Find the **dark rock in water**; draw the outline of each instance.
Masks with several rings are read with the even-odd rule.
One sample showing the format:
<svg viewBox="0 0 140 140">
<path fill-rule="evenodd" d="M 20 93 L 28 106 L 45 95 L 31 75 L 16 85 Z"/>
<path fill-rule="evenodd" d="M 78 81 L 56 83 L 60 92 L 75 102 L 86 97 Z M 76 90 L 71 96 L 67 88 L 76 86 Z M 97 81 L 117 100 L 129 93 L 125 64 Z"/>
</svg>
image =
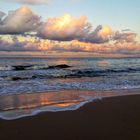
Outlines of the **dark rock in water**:
<svg viewBox="0 0 140 140">
<path fill-rule="evenodd" d="M 71 67 L 65 64 L 61 64 L 63 65 L 50 66 L 46 68 L 47 67 L 41 68 L 37 68 L 41 70 L 52 69 L 60 69 L 67 68 Z M 12 66 L 13 68 L 13 70 L 19 71 L 31 69 L 30 68 L 34 66 L 32 65 L 26 65 L 28 66 L 24 65 L 18 65 L 16 66 Z"/>
<path fill-rule="evenodd" d="M 81 78 L 82 76 L 74 74 L 69 74 L 71 75 L 67 75 L 63 78 Z"/>
<path fill-rule="evenodd" d="M 61 69 L 66 68 L 72 67 L 65 64 L 61 64 L 63 65 L 50 66 L 49 65 L 48 69 L 60 69 L 63 68 Z"/>
<path fill-rule="evenodd" d="M 24 80 L 28 80 L 30 78 L 22 77 L 12 77 L 11 80 L 13 81 Z"/>
<path fill-rule="evenodd" d="M 38 77 L 34 75 L 33 77 L 32 75 L 32 79 L 36 79 Z"/>
<path fill-rule="evenodd" d="M 35 75 L 30 78 L 34 79 L 38 79 L 37 78 L 41 79 L 48 78 L 44 75 Z"/>
<path fill-rule="evenodd" d="M 21 78 L 19 77 L 12 77 L 11 79 L 14 81 L 21 80 Z"/>
<path fill-rule="evenodd" d="M 23 65 L 20 65 L 16 66 L 11 66 L 15 69 L 12 70 L 26 70 L 28 68 L 32 67 L 32 65 L 22 66 Z"/>
</svg>

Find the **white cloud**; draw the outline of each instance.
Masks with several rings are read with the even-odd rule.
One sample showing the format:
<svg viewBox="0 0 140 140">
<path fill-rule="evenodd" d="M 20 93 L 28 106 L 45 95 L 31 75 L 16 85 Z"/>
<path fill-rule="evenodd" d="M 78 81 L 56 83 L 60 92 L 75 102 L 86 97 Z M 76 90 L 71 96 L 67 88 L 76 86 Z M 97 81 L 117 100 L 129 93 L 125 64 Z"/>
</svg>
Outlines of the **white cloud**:
<svg viewBox="0 0 140 140">
<path fill-rule="evenodd" d="M 31 31 L 35 30 L 39 25 L 40 21 L 40 17 L 33 12 L 27 7 L 24 6 L 14 11 L 9 11 L 8 15 L 3 19 L 1 20 L 0 25 L 0 34 L 20 34 Z"/>
</svg>

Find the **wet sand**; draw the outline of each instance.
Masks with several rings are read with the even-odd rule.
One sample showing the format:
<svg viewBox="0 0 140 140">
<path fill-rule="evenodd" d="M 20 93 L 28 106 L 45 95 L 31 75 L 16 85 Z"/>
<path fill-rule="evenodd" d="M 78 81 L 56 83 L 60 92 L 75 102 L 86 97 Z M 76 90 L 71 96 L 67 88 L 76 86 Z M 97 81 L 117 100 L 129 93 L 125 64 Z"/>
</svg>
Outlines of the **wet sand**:
<svg viewBox="0 0 140 140">
<path fill-rule="evenodd" d="M 105 98 L 101 100 L 87 104 L 77 110 L 73 111 L 57 112 L 51 112 L 41 113 L 35 116 L 27 117 L 9 121 L 4 120 L 0 119 L 0 140 L 37 140 L 35 139 L 42 140 L 140 140 L 140 95 L 129 95 L 127 96 L 115 97 Z"/>
</svg>

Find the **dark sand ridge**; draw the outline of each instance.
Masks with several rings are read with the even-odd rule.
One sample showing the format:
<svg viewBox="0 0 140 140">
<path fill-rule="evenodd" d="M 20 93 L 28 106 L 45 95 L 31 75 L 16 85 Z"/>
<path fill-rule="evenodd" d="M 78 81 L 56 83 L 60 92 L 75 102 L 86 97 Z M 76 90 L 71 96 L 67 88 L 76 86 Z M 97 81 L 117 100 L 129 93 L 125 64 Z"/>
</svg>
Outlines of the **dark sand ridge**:
<svg viewBox="0 0 140 140">
<path fill-rule="evenodd" d="M 56 112 L 50 112 L 42 113 L 38 115 L 19 119 L 10 121 L 0 120 L 0 140 L 26 140 L 30 139 L 36 140 L 34 139 L 43 140 L 140 140 L 140 95 L 130 95 L 126 96 L 105 98 L 103 100 L 94 102 L 87 104 L 79 109 L 74 111 Z"/>
</svg>

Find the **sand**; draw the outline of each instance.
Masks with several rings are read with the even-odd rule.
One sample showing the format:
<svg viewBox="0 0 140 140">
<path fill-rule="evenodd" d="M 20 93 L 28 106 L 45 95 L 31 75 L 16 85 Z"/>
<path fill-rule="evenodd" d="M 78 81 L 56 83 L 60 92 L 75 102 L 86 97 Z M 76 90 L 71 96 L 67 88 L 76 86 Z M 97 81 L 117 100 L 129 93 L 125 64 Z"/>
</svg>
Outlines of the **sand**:
<svg viewBox="0 0 140 140">
<path fill-rule="evenodd" d="M 51 112 L 41 113 L 35 116 L 27 117 L 9 121 L 4 120 L 0 120 L 0 140 L 37 140 L 35 139 L 42 140 L 140 140 L 140 95 L 130 95 L 126 96 L 105 98 L 101 100 L 87 104 L 77 110 L 73 111 L 57 112 Z"/>
</svg>

